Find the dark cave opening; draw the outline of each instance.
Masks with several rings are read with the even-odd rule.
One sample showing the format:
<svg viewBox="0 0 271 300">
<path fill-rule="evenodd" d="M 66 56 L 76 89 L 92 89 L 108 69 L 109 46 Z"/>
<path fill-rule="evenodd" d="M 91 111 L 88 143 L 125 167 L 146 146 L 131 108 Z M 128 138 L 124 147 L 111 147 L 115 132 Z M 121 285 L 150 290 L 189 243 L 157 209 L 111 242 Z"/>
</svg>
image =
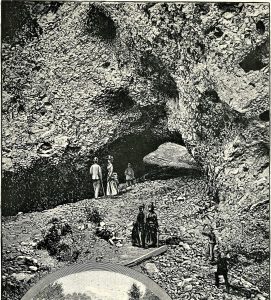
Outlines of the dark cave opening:
<svg viewBox="0 0 271 300">
<path fill-rule="evenodd" d="M 15 173 L 9 172 L 4 172 L 2 182 L 2 213 L 4 216 L 9 215 L 15 215 L 20 211 L 24 212 L 37 211 L 52 208 L 58 205 L 85 199 L 93 198 L 93 191 L 91 179 L 89 173 L 89 169 L 95 156 L 99 156 L 99 164 L 102 166 L 104 186 L 106 186 L 107 166 L 107 155 L 113 155 L 114 159 L 113 165 L 114 171 L 118 173 L 120 182 L 125 182 L 124 172 L 127 166 L 128 162 L 132 163 L 135 172 L 136 178 L 140 178 L 147 172 L 143 162 L 143 157 L 149 153 L 157 149 L 160 144 L 170 141 L 184 145 L 181 135 L 176 133 L 164 138 L 156 137 L 150 129 L 142 133 L 134 134 L 125 136 L 117 140 L 101 151 L 94 153 L 89 153 L 84 157 L 78 155 L 80 148 L 67 150 L 59 163 L 55 165 L 50 157 L 42 157 L 37 161 L 28 169 L 22 168 Z M 50 143 L 43 143 L 39 149 L 40 153 L 47 153 L 52 147 Z M 168 174 L 168 176 L 177 176 L 177 174 Z"/>
<path fill-rule="evenodd" d="M 19 104 L 18 107 L 18 112 L 20 113 L 21 112 L 25 112 L 25 105 L 23 104 Z"/>
<path fill-rule="evenodd" d="M 106 61 L 108 62 L 104 62 L 102 65 L 102 67 L 107 68 L 110 66 L 110 62 Z"/>
<path fill-rule="evenodd" d="M 217 103 L 221 102 L 221 101 L 216 91 L 214 90 L 206 90 L 202 95 L 202 97 L 212 102 Z"/>
<path fill-rule="evenodd" d="M 117 140 L 108 147 L 108 148 L 97 154 L 101 159 L 104 164 L 102 167 L 104 175 L 106 172 L 106 166 L 107 164 L 106 157 L 111 154 L 114 158 L 113 167 L 114 165 L 114 171 L 118 173 L 119 181 L 123 183 L 125 182 L 125 177 L 124 172 L 127 167 L 127 163 L 131 163 L 135 172 L 136 179 L 142 177 L 145 173 L 151 171 L 146 168 L 143 162 L 143 158 L 148 154 L 156 150 L 162 143 L 170 141 L 185 145 L 180 135 L 176 134 L 173 134 L 169 137 L 162 139 L 154 137 L 151 131 L 147 130 L 142 134 L 136 134 L 123 137 Z"/>
<path fill-rule="evenodd" d="M 129 94 L 129 90 L 126 88 L 121 88 L 123 87 L 120 88 L 115 90 L 111 89 L 106 90 L 103 94 L 104 94 L 103 101 L 106 107 L 108 112 L 114 113 L 127 110 L 128 109 L 135 105 L 135 103 L 132 98 Z"/>
<path fill-rule="evenodd" d="M 39 147 L 37 151 L 39 153 L 43 153 L 43 151 L 47 151 L 52 149 L 52 145 L 48 142 L 43 142 L 45 143 L 42 143 Z"/>
<path fill-rule="evenodd" d="M 266 42 L 260 45 L 259 45 L 247 55 L 239 65 L 246 72 L 260 70 L 266 66 L 268 65 L 269 51 L 269 44 L 267 40 Z"/>
</svg>

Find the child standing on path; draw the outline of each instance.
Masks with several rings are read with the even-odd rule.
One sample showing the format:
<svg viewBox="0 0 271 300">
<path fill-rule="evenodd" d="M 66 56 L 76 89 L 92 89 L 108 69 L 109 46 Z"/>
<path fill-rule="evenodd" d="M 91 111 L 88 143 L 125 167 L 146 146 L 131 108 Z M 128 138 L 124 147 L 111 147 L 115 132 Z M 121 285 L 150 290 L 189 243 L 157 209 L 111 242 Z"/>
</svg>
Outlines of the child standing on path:
<svg viewBox="0 0 271 300">
<path fill-rule="evenodd" d="M 128 167 L 126 169 L 124 174 L 125 174 L 126 181 L 127 187 L 131 186 L 133 184 L 134 178 L 134 170 L 132 168 L 131 163 L 128 163 Z"/>
</svg>

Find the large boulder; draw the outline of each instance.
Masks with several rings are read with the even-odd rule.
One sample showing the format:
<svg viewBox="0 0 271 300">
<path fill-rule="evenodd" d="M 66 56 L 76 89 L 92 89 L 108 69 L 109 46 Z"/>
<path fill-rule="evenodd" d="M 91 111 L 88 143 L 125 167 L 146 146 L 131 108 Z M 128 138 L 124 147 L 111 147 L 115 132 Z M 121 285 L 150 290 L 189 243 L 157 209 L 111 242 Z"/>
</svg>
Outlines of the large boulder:
<svg viewBox="0 0 271 300">
<path fill-rule="evenodd" d="M 143 158 L 144 163 L 147 165 L 166 169 L 170 168 L 182 170 L 192 170 L 197 171 L 201 169 L 196 162 L 184 146 L 173 143 L 164 143 L 158 147 L 158 149 L 150 153 Z"/>
</svg>

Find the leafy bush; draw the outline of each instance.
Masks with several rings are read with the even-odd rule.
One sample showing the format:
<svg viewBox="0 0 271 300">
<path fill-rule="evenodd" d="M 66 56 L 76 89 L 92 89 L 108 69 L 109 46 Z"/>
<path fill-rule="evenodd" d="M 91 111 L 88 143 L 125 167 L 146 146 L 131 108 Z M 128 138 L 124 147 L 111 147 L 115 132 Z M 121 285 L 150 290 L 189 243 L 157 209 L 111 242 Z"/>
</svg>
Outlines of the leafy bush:
<svg viewBox="0 0 271 300">
<path fill-rule="evenodd" d="M 86 217 L 87 221 L 94 222 L 92 223 L 98 224 L 102 221 L 102 217 L 101 217 L 100 213 L 97 208 L 91 208 L 93 209 L 86 207 L 85 209 L 86 213 Z"/>
<path fill-rule="evenodd" d="M 45 234 L 43 239 L 37 245 L 38 249 L 46 249 L 51 256 L 55 256 L 59 260 L 65 261 L 72 260 L 72 261 L 76 260 L 79 254 L 77 250 L 72 249 L 71 244 L 72 246 L 72 236 L 67 234 L 72 234 L 72 229 L 70 225 L 66 223 L 61 224 L 58 218 L 52 218 L 48 224 L 53 224 L 49 228 Z M 66 240 L 62 241 L 65 236 L 67 236 Z"/>
</svg>

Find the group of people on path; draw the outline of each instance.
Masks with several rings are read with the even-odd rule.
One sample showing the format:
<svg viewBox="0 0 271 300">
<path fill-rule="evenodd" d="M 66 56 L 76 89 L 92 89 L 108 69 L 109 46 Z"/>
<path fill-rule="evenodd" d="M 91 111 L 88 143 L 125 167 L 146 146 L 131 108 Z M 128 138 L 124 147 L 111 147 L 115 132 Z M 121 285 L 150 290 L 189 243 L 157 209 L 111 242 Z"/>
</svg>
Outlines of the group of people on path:
<svg viewBox="0 0 271 300">
<path fill-rule="evenodd" d="M 157 247 L 158 245 L 158 222 L 157 215 L 154 210 L 154 205 L 155 204 L 151 203 L 148 208 L 149 208 L 149 212 L 145 215 L 144 209 L 144 205 L 139 206 L 139 212 L 137 216 L 136 222 L 134 222 L 132 232 L 132 242 L 133 246 L 137 246 L 145 248 L 148 247 Z"/>
<path fill-rule="evenodd" d="M 107 179 L 106 192 L 105 192 L 103 184 L 103 179 L 101 166 L 98 163 L 98 158 L 94 157 L 92 166 L 90 168 L 90 174 L 92 178 L 95 199 L 97 199 L 99 196 L 101 188 L 104 196 L 117 196 L 119 193 L 119 183 L 118 176 L 116 172 L 114 172 L 113 163 L 113 158 L 110 154 L 107 158 L 108 163 L 107 166 Z M 135 178 L 134 172 L 130 163 L 128 163 L 128 166 L 124 173 L 126 180 L 126 182 L 127 186 L 131 186 L 134 182 Z"/>
</svg>

